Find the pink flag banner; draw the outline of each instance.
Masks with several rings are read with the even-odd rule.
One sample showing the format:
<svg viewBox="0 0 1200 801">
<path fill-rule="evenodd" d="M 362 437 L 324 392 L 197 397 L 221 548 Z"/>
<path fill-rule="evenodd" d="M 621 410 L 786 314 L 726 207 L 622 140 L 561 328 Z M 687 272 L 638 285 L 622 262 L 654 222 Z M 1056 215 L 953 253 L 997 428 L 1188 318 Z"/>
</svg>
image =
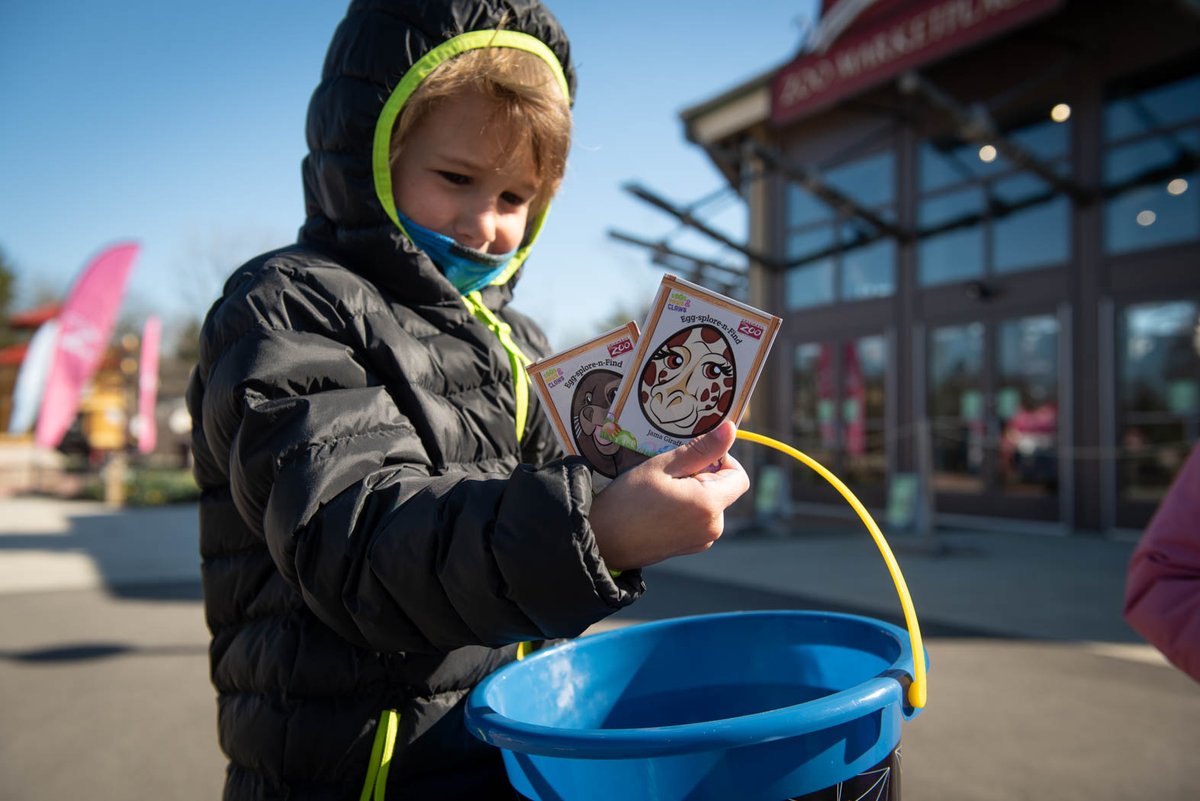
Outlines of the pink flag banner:
<svg viewBox="0 0 1200 801">
<path fill-rule="evenodd" d="M 59 314 L 59 335 L 43 395 L 43 400 L 35 431 L 35 442 L 45 447 L 57 447 L 76 416 L 81 394 L 99 367 L 109 341 L 130 271 L 139 248 L 134 242 L 109 247 L 88 265 L 73 286 Z"/>
<path fill-rule="evenodd" d="M 139 453 L 146 454 L 155 450 L 157 439 L 157 430 L 155 409 L 157 397 L 159 369 L 159 356 L 162 326 L 159 317 L 151 316 L 144 322 L 139 363 L 138 420 L 137 437 Z"/>
</svg>

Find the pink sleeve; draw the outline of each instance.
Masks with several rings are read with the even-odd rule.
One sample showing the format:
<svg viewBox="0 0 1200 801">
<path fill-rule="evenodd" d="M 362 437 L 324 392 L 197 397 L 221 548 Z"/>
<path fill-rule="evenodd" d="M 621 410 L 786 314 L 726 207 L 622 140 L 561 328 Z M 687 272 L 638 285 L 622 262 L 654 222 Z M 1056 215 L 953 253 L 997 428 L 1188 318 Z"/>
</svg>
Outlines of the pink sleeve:
<svg viewBox="0 0 1200 801">
<path fill-rule="evenodd" d="M 1173 664 L 1200 682 L 1200 445 L 1196 445 L 1180 471 L 1144 533 L 1130 560 L 1127 578 L 1124 613 L 1126 621 L 1142 636 L 1161 651 Z"/>
</svg>

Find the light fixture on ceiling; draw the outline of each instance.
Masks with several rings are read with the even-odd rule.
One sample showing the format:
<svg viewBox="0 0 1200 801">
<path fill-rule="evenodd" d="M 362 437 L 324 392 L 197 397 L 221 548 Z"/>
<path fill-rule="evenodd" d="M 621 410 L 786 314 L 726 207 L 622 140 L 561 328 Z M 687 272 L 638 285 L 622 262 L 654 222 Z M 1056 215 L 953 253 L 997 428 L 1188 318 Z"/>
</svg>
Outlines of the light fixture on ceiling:
<svg viewBox="0 0 1200 801">
<path fill-rule="evenodd" d="M 992 144 L 987 144 L 980 147 L 978 154 L 980 160 L 985 163 L 991 163 L 997 158 L 997 150 Z"/>
<path fill-rule="evenodd" d="M 1071 117 L 1071 107 L 1066 103 L 1058 103 L 1051 108 L 1050 115 L 1051 119 L 1058 124 L 1066 121 Z"/>
</svg>

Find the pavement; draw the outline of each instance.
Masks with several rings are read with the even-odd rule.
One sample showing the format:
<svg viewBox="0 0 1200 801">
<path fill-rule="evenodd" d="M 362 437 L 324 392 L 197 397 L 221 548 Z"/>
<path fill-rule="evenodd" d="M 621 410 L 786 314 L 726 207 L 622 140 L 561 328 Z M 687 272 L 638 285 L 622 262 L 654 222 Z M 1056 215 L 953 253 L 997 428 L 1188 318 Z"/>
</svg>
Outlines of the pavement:
<svg viewBox="0 0 1200 801">
<path fill-rule="evenodd" d="M 1121 618 L 1125 569 L 1135 542 L 1082 535 L 1062 536 L 978 530 L 939 530 L 934 536 L 892 535 L 888 539 L 922 626 L 964 635 L 1039 638 L 1137 645 L 1142 642 Z M 0 594 L 60 589 L 111 588 L 199 580 L 195 507 L 187 506 L 115 510 L 103 504 L 31 498 L 0 499 Z M 860 613 L 903 623 L 897 590 L 877 546 L 865 528 L 826 520 L 797 518 L 781 533 L 730 533 L 708 552 L 672 560 L 652 569 L 649 575 L 674 575 L 787 596 L 793 607 L 808 600 L 814 608 Z M 637 604 L 621 620 L 644 619 L 643 604 Z"/>
<path fill-rule="evenodd" d="M 1200 689 L 1136 636 L 1120 618 L 1125 567 L 1134 542 L 1079 535 L 1066 537 L 1004 531 L 939 530 L 934 536 L 892 535 L 891 547 L 907 583 L 931 659 L 928 708 L 904 728 L 905 796 L 911 799 L 996 801 L 1027 798 L 1098 801 L 1132 798 L 1192 799 L 1196 789 L 1190 766 L 1200 728 Z M 10 801 L 77 795 L 82 785 L 98 801 L 143 797 L 189 801 L 219 797 L 224 763 L 215 744 L 215 704 L 207 673 L 207 636 L 201 606 L 194 506 L 117 510 L 100 504 L 32 498 L 0 499 L 0 709 L 0 798 Z M 648 594 L 642 600 L 597 626 L 597 630 L 658 618 L 739 609 L 786 608 L 834 609 L 903 623 L 898 595 L 875 543 L 864 529 L 843 522 L 797 518 L 781 529 L 732 531 L 709 551 L 647 569 Z"/>
<path fill-rule="evenodd" d="M 951 528 L 928 535 L 893 534 L 886 537 L 923 628 L 964 636 L 1021 637 L 1134 645 L 1142 642 L 1121 618 L 1126 567 L 1135 542 L 1084 535 L 1070 536 Z M 798 518 L 770 535 L 733 533 L 704 554 L 679 558 L 661 566 L 665 572 L 778 593 L 817 608 L 860 613 L 903 624 L 898 589 L 872 536 L 861 524 L 837 523 L 814 518 Z"/>
</svg>

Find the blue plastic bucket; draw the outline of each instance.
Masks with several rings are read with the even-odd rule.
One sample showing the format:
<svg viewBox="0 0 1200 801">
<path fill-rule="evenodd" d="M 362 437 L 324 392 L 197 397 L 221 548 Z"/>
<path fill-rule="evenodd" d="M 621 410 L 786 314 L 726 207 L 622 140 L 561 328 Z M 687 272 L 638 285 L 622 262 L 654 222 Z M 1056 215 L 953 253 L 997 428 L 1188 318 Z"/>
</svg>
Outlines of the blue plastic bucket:
<svg viewBox="0 0 1200 801">
<path fill-rule="evenodd" d="M 906 690 L 913 678 L 913 655 L 907 630 L 868 617 L 809 611 L 765 611 L 706 615 L 642 624 L 566 643 L 505 667 L 482 681 L 467 700 L 466 723 L 475 736 L 502 749 L 510 781 L 519 793 L 539 801 L 602 799 L 780 801 L 834 786 L 883 762 L 899 744 L 902 722 L 918 714 L 907 702 Z"/>
</svg>

